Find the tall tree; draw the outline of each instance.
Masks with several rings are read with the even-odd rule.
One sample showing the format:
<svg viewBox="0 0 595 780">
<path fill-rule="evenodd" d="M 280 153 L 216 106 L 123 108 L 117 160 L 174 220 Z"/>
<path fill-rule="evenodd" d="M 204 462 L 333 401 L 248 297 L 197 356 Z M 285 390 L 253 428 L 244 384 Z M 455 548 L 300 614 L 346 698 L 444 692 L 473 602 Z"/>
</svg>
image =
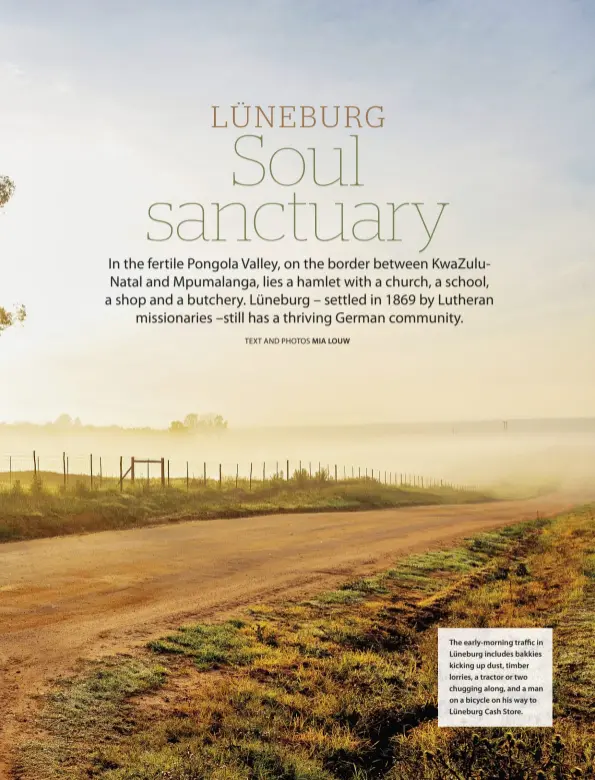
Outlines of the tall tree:
<svg viewBox="0 0 595 780">
<path fill-rule="evenodd" d="M 196 430 L 199 426 L 199 417 L 197 413 L 186 414 L 186 416 L 184 419 L 184 426 L 190 430 Z"/>
<path fill-rule="evenodd" d="M 22 305 L 17 307 L 13 312 L 0 305 L 0 334 L 6 329 L 19 322 L 23 322 L 26 316 L 26 310 Z M 0 210 L 9 202 L 15 191 L 15 184 L 7 175 L 0 175 Z"/>
</svg>

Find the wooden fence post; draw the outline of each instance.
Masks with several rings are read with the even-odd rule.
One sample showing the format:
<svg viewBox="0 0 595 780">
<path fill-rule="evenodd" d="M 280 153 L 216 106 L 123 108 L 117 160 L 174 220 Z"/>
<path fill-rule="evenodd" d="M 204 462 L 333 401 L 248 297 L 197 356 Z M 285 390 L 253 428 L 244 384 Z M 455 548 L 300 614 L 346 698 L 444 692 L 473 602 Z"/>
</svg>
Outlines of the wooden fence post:
<svg viewBox="0 0 595 780">
<path fill-rule="evenodd" d="M 93 457 L 91 453 L 90 458 L 90 484 L 92 490 L 93 488 Z"/>
<path fill-rule="evenodd" d="M 119 459 L 120 480 L 120 490 L 122 493 L 123 489 L 123 458 L 121 455 Z"/>
<path fill-rule="evenodd" d="M 334 470 L 335 482 L 338 481 L 337 472 L 337 464 L 334 465 Z"/>
<path fill-rule="evenodd" d="M 289 460 L 287 460 L 286 463 L 286 470 L 287 468 L 286 476 L 286 480 L 289 480 L 290 476 L 289 475 Z"/>
<path fill-rule="evenodd" d="M 66 454 L 67 453 L 63 452 L 63 483 L 65 489 L 66 487 Z"/>
<path fill-rule="evenodd" d="M 237 463 L 236 466 L 236 474 L 235 485 L 236 489 L 238 488 L 239 472 L 239 463 Z"/>
<path fill-rule="evenodd" d="M 33 450 L 33 454 L 34 474 L 34 479 L 37 480 L 37 461 L 36 452 L 37 451 Z"/>
<path fill-rule="evenodd" d="M 222 465 L 220 462 L 219 467 L 219 487 L 221 490 L 222 486 Z"/>
<path fill-rule="evenodd" d="M 99 470 L 100 482 L 100 488 L 102 485 L 103 476 L 102 465 L 102 457 L 100 456 L 99 462 L 99 466 L 100 472 Z"/>
<path fill-rule="evenodd" d="M 189 463 L 187 460 L 186 467 L 186 477 L 187 493 L 189 490 Z"/>
<path fill-rule="evenodd" d="M 161 484 L 162 488 L 165 488 L 166 481 L 165 474 L 165 460 L 163 456 L 161 459 L 160 467 L 161 473 Z"/>
<path fill-rule="evenodd" d="M 135 480 L 135 459 L 133 455 L 131 458 L 130 476 L 131 475 L 131 482 L 134 486 Z"/>
<path fill-rule="evenodd" d="M 203 462 L 203 477 L 204 485 L 206 488 L 207 482 L 207 466 L 206 462 Z"/>
<path fill-rule="evenodd" d="M 249 489 L 252 490 L 252 481 L 253 465 L 251 461 L 250 466 L 249 485 Z"/>
</svg>

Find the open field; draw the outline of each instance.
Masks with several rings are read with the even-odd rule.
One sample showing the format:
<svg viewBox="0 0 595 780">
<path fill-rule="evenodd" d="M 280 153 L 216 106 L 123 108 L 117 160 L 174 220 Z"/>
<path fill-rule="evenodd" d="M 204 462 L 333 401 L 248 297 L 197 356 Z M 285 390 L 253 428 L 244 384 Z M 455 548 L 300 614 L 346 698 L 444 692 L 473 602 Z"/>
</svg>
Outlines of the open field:
<svg viewBox="0 0 595 780">
<path fill-rule="evenodd" d="M 339 588 L 300 600 L 251 605 L 224 622 L 193 624 L 150 642 L 146 649 L 87 665 L 76 677 L 61 682 L 45 700 L 35 736 L 18 752 L 19 777 L 38 780 L 92 777 L 113 780 L 403 780 L 413 777 L 441 780 L 594 778 L 595 774 L 595 694 L 592 649 L 595 638 L 595 515 L 590 507 L 551 519 L 539 519 L 476 535 L 462 543 L 404 557 L 380 573 L 343 582 Z M 555 630 L 555 729 L 438 729 L 436 704 L 436 626 L 553 626 Z"/>
<path fill-rule="evenodd" d="M 582 494 L 544 496 L 530 500 L 429 507 L 423 506 L 356 513 L 325 513 L 266 516 L 188 523 L 5 544 L 0 549 L 0 698 L 4 706 L 0 732 L 0 756 L 6 755 L 14 742 L 31 728 L 32 695 L 41 692 L 50 678 L 72 671 L 80 657 L 92 658 L 116 651 L 127 651 L 187 620 L 222 618 L 253 602 L 308 596 L 393 564 L 396 554 L 425 550 L 471 534 L 565 510 L 586 497 Z"/>
<path fill-rule="evenodd" d="M 116 479 L 95 480 L 95 488 L 90 488 L 89 477 L 72 475 L 68 485 L 64 485 L 62 475 L 54 472 L 38 472 L 35 478 L 31 472 L 18 472 L 11 475 L 11 486 L 6 474 L 0 475 L 0 542 L 13 541 L 112 529 L 137 528 L 161 522 L 178 522 L 190 519 L 207 519 L 309 511 L 353 511 L 407 506 L 477 502 L 489 498 L 474 490 L 436 485 L 432 487 L 387 484 L 371 478 L 333 480 L 326 470 L 310 477 L 305 470 L 296 472 L 289 480 L 275 477 L 266 480 L 224 479 L 220 484 L 217 480 L 176 479 L 164 488 L 159 482 L 139 480 L 133 485 L 127 484 L 122 491 Z"/>
</svg>

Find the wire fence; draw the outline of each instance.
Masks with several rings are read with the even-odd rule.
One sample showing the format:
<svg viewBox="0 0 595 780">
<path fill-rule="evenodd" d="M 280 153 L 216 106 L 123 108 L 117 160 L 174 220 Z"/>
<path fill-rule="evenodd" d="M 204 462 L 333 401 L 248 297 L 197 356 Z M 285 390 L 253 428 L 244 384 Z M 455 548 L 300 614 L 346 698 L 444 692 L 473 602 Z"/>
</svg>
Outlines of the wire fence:
<svg viewBox="0 0 595 780">
<path fill-rule="evenodd" d="M 364 480 L 397 487 L 427 489 L 445 489 L 469 492 L 480 490 L 477 485 L 461 484 L 433 476 L 381 468 L 370 465 L 332 463 L 328 461 L 291 459 L 221 461 L 170 459 L 164 457 L 108 456 L 64 452 L 59 455 L 34 452 L 0 455 L 0 489 L 13 489 L 27 483 L 66 490 L 74 487 L 95 490 L 125 490 L 140 484 L 155 489 L 173 487 L 189 490 L 201 487 L 230 487 L 254 489 L 258 486 L 278 484 L 282 482 L 302 485 L 308 483 L 360 481 Z"/>
</svg>

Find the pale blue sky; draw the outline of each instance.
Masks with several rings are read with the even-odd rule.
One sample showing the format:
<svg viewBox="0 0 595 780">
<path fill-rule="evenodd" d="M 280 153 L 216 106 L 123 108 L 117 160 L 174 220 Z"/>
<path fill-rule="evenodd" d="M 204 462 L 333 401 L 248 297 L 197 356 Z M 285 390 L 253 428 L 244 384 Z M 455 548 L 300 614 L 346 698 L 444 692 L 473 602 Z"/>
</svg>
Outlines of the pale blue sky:
<svg viewBox="0 0 595 780">
<path fill-rule="evenodd" d="M 25 328 L 1 337 L 0 372 L 12 381 L 3 387 L 3 418 L 49 420 L 65 410 L 89 420 L 160 424 L 190 408 L 219 409 L 236 422 L 312 421 L 347 421 L 595 414 L 594 308 L 595 278 L 595 154 L 592 140 L 595 117 L 595 5 L 589 2 L 338 2 L 108 2 L 0 0 L 0 170 L 17 180 L 17 195 L 0 219 L 0 302 L 25 301 L 31 314 Z M 349 353 L 333 353 L 333 359 L 311 352 L 247 352 L 237 331 L 139 330 L 130 323 L 129 313 L 105 311 L 106 256 L 152 253 L 144 241 L 146 208 L 153 200 L 229 200 L 233 135 L 210 130 L 210 105 L 241 101 L 264 104 L 379 103 L 385 107 L 386 127 L 372 137 L 363 132 L 366 200 L 450 200 L 451 206 L 436 251 L 483 255 L 493 263 L 494 311 L 480 312 L 460 331 L 359 331 Z M 44 377 L 44 394 L 30 392 L 33 375 Z M 316 139 L 332 147 L 345 136 Z M 163 366 L 163 378 L 155 377 L 155 365 Z M 311 138 L 292 137 L 305 147 Z"/>
</svg>

